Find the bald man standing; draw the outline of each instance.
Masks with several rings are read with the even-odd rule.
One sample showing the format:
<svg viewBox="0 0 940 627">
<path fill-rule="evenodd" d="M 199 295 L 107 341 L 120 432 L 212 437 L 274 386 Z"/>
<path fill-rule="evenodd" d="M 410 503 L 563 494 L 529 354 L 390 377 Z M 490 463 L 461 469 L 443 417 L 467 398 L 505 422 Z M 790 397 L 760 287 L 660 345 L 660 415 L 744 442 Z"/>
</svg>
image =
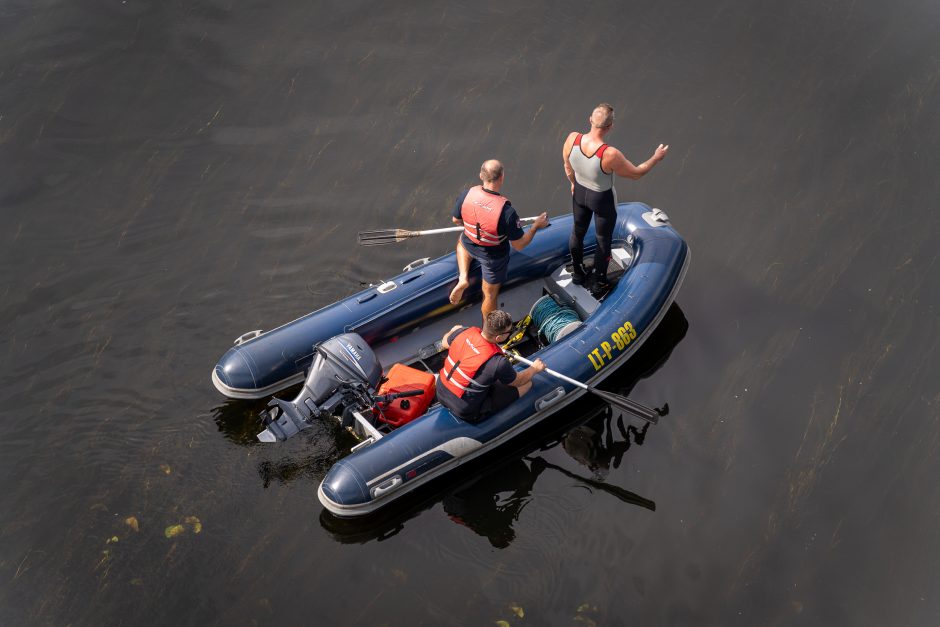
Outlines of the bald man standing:
<svg viewBox="0 0 940 627">
<path fill-rule="evenodd" d="M 503 165 L 494 158 L 482 164 L 479 176 L 482 184 L 471 188 L 457 197 L 452 217 L 454 223 L 463 226 L 464 230 L 458 240 L 456 253 L 459 273 L 458 282 L 450 294 L 450 302 L 455 305 L 459 302 L 468 284 L 468 272 L 473 259 L 477 260 L 482 268 L 482 289 L 483 293 L 482 316 L 485 321 L 487 314 L 497 309 L 497 299 L 500 287 L 507 277 L 510 246 L 516 250 L 522 250 L 531 242 L 538 230 L 548 226 L 547 214 L 542 212 L 527 231 L 523 230 L 518 215 L 508 199 L 499 194 L 505 179 Z"/>
<path fill-rule="evenodd" d="M 605 138 L 614 125 L 614 108 L 606 103 L 601 103 L 593 110 L 589 120 L 591 130 L 587 133 L 571 132 L 564 143 L 563 152 L 565 172 L 571 183 L 574 222 L 569 244 L 573 264 L 572 281 L 579 285 L 584 284 L 587 278 L 583 263 L 583 240 L 593 216 L 597 243 L 594 261 L 594 280 L 589 288 L 595 298 L 602 298 L 610 289 L 606 274 L 611 254 L 611 240 L 616 221 L 616 195 L 614 187 L 614 175 L 635 180 L 641 178 L 666 156 L 669 147 L 660 144 L 649 159 L 638 166 L 628 161 L 621 151 L 605 143 Z"/>
</svg>

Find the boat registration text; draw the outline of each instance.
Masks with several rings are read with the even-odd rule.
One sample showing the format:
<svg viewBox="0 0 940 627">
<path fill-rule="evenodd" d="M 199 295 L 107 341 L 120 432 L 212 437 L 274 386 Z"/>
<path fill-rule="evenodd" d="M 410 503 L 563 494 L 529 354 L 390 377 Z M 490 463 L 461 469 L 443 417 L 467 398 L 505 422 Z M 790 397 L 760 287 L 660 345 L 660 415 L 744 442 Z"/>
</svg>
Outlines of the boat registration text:
<svg viewBox="0 0 940 627">
<path fill-rule="evenodd" d="M 613 360 L 617 353 L 625 349 L 638 336 L 631 322 L 627 321 L 615 331 L 611 335 L 611 342 L 606 341 L 602 341 L 599 346 L 590 351 L 587 356 L 596 371 L 599 370 L 608 363 Z"/>
</svg>

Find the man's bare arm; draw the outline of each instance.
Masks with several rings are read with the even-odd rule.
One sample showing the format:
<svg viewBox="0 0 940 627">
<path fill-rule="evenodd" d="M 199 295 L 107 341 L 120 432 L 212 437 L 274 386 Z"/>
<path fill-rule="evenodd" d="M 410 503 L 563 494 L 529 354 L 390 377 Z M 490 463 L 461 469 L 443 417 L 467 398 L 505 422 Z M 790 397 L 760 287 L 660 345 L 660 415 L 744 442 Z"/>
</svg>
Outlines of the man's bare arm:
<svg viewBox="0 0 940 627">
<path fill-rule="evenodd" d="M 604 162 L 605 169 L 612 171 L 619 176 L 635 180 L 639 179 L 646 174 L 660 161 L 665 157 L 668 151 L 668 145 L 660 144 L 649 159 L 638 166 L 629 161 L 618 149 L 611 147 L 604 154 Z"/>
<path fill-rule="evenodd" d="M 533 365 L 518 373 L 514 381 L 509 384 L 513 387 L 520 387 L 531 381 L 535 374 L 542 372 L 545 368 L 544 362 L 540 359 L 536 359 Z"/>
<path fill-rule="evenodd" d="M 522 250 L 531 243 L 537 231 L 548 226 L 547 212 L 542 212 L 520 239 L 510 241 L 511 246 L 518 251 Z"/>
<path fill-rule="evenodd" d="M 450 330 L 445 333 L 441 341 L 442 349 L 449 349 L 449 344 L 448 337 L 455 331 L 463 327 L 459 324 L 453 326 Z"/>
<path fill-rule="evenodd" d="M 576 181 L 574 172 L 569 160 L 570 153 L 574 144 L 574 140 L 577 135 L 577 132 L 571 132 L 565 142 L 563 148 L 563 162 L 566 175 L 572 185 L 572 189 L 575 182 Z"/>
</svg>

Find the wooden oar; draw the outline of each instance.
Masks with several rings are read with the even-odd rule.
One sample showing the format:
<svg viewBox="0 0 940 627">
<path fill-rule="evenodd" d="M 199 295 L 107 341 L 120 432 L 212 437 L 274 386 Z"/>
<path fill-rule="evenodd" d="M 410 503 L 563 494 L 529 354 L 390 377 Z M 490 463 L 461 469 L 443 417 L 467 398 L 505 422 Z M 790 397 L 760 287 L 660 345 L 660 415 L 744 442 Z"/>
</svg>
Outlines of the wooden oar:
<svg viewBox="0 0 940 627">
<path fill-rule="evenodd" d="M 624 396 L 598 389 L 566 376 L 546 367 L 543 372 L 594 394 L 615 406 L 653 424 L 658 423 L 659 413 L 654 409 L 634 401 Z M 533 362 L 511 351 L 506 355 L 525 364 L 531 366 Z"/>
<path fill-rule="evenodd" d="M 360 245 L 367 246 L 374 246 L 394 243 L 421 236 L 445 233 L 451 233 L 463 231 L 465 227 L 459 226 L 452 227 L 417 231 L 401 229 L 389 229 L 366 231 L 362 231 L 358 233 L 358 241 Z M 535 220 L 535 217 L 521 218 L 521 222 L 530 222 Z"/>
</svg>

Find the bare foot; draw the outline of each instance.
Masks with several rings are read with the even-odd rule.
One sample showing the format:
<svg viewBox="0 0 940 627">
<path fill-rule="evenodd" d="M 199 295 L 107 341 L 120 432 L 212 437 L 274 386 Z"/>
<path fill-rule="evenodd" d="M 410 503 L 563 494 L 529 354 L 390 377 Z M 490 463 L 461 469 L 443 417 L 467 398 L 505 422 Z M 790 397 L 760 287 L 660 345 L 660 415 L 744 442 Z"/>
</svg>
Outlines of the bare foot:
<svg viewBox="0 0 940 627">
<path fill-rule="evenodd" d="M 454 289 L 450 292 L 449 300 L 451 304 L 457 304 L 462 297 L 464 290 L 470 285 L 467 279 L 461 279 L 463 280 L 458 280 L 458 282 Z"/>
</svg>

